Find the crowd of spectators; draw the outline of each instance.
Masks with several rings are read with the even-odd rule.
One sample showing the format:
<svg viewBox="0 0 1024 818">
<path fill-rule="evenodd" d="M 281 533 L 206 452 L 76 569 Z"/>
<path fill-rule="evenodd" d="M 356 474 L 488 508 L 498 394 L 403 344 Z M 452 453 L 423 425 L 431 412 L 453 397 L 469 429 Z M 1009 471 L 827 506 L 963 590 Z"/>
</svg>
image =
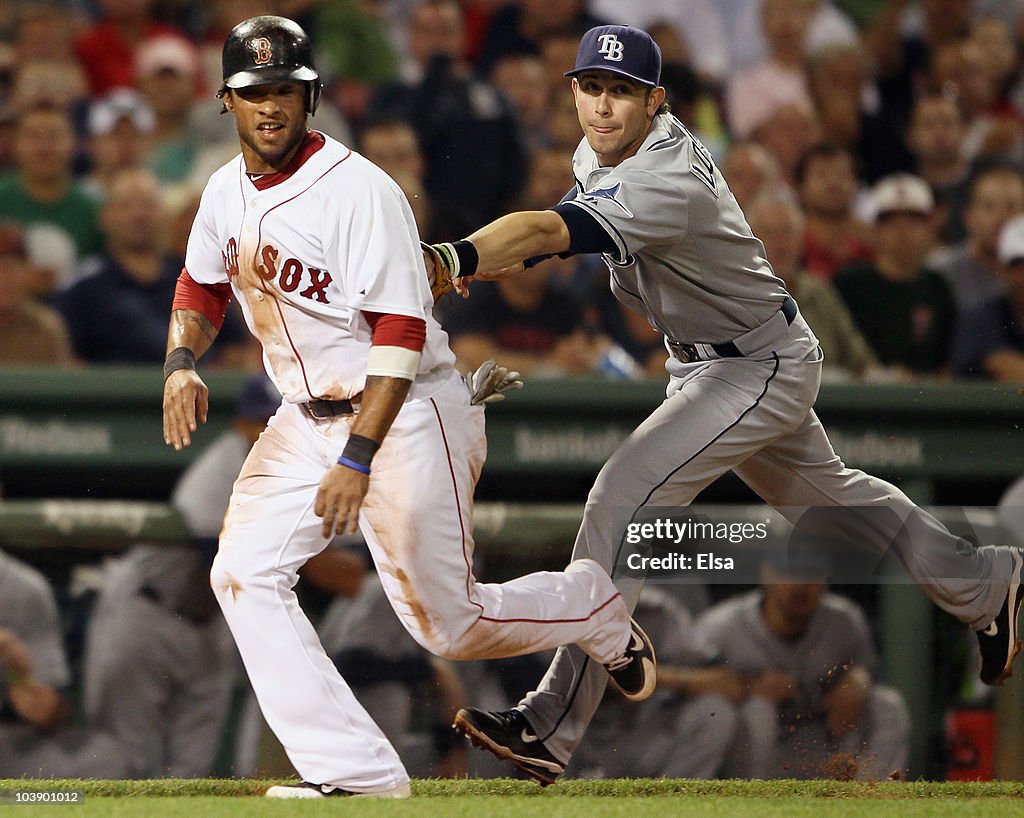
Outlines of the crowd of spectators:
<svg viewBox="0 0 1024 818">
<path fill-rule="evenodd" d="M 581 33 L 596 23 L 626 23 L 650 29 L 665 54 L 663 79 L 673 111 L 711 151 L 771 261 L 821 340 L 828 379 L 879 381 L 963 378 L 1024 382 L 1024 0 L 125 0 L 10 0 L 0 3 L 0 365 L 161 364 L 170 302 L 199 195 L 210 173 L 239 150 L 230 117 L 219 116 L 220 47 L 232 25 L 258 13 L 296 18 L 312 35 L 325 92 L 312 126 L 362 151 L 396 180 L 410 200 L 421 235 L 427 241 L 456 240 L 506 211 L 553 206 L 574 184 L 570 160 L 581 135 L 567 79 Z M 641 604 L 663 623 L 664 690 L 638 718 L 611 707 L 594 726 L 594 754 L 580 756 L 575 774 L 782 775 L 765 760 L 781 758 L 778 712 L 804 707 L 818 719 L 800 757 L 819 775 L 836 752 L 889 754 L 869 770 L 880 776 L 904 763 L 905 715 L 889 691 L 873 684 L 874 654 L 861 614 L 817 584 L 783 599 L 775 583 L 701 617 L 692 641 L 691 614 L 653 592 Z M 6 669 L 0 714 L 19 750 L 7 774 L 197 775 L 211 772 L 239 668 L 208 598 L 192 598 L 167 578 L 203 573 L 199 546 L 175 552 L 132 549 L 106 578 L 94 618 L 83 698 L 89 730 L 67 730 L 69 672 L 55 633 L 52 595 L 34 573 L 0 554 L 0 570 L 25 601 L 16 617 L 0 605 L 0 658 Z M 589 375 L 631 379 L 663 376 L 666 354 L 658 331 L 613 299 L 599 258 L 550 259 L 518 277 L 475 286 L 471 302 L 450 298 L 436 307 L 464 370 L 492 356 L 531 377 Z M 357 599 L 327 617 L 331 653 L 401 747 L 417 752 L 410 693 L 432 692 L 431 727 L 443 723 L 463 695 L 458 676 L 395 633 L 384 656 L 351 636 L 383 633 L 380 593 L 348 555 L 310 567 L 322 586 Z M 812 668 L 804 681 L 785 665 L 821 609 L 850 640 L 845 686 L 821 682 L 832 668 Z M 681 756 L 653 743 L 644 757 L 603 753 L 601 736 L 672 722 L 705 752 Z M 258 370 L 260 353 L 233 311 L 203 366 Z M 467 760 L 438 733 L 427 751 L 436 772 L 465 773 Z M 251 440 L 252 427 L 236 427 L 221 443 L 237 468 Z M 773 657 L 728 642 L 757 624 Z M 205 484 L 175 497 L 187 517 L 189 501 L 216 504 L 220 497 Z M 198 541 L 214 538 L 218 511 L 193 529 Z M 768 596 L 782 611 L 774 622 L 755 622 Z M 786 624 L 784 612 L 803 603 L 803 621 Z M 38 729 L 53 738 L 35 754 Z M 735 756 L 739 735 L 753 755 Z M 138 675 L 151 654 L 150 676 Z"/>
<path fill-rule="evenodd" d="M 230 118 L 219 116 L 220 45 L 235 22 L 261 12 L 291 15 L 312 33 L 326 94 L 312 125 L 364 152 L 397 180 L 412 203 L 425 241 L 454 240 L 513 208 L 550 207 L 574 184 L 569 160 L 581 134 L 564 72 L 572 63 L 581 31 L 602 21 L 644 26 L 659 40 L 665 59 L 663 79 L 673 111 L 711 151 L 748 217 L 759 196 L 785 209 L 784 219 L 759 209 L 754 230 L 801 231 L 797 244 L 766 240 L 768 259 L 797 292 L 824 344 L 830 378 L 884 380 L 971 378 L 1021 380 L 1017 367 L 983 365 L 971 341 L 981 335 L 998 345 L 999 357 L 1021 355 L 1021 329 L 1011 304 L 1014 276 L 996 250 L 1004 223 L 1024 210 L 1024 3 L 1019 0 L 727 0 L 336 0 L 12 0 L 0 6 L 0 226 L 5 237 L 0 265 L 0 358 L 6 363 L 159 363 L 171 285 L 198 196 L 211 171 L 238 152 Z M 535 375 L 601 374 L 619 378 L 659 377 L 665 357 L 657 333 L 610 302 L 599 261 L 579 259 L 543 263 L 529 280 L 481 289 L 479 305 L 443 301 L 438 308 L 464 368 L 488 354 L 519 361 Z M 257 368 L 258 355 L 233 312 L 225 338 L 208 356 L 207 366 Z M 896 184 L 918 192 L 903 212 L 886 203 Z M 842 317 L 838 326 L 814 314 L 819 304 Z"/>
</svg>

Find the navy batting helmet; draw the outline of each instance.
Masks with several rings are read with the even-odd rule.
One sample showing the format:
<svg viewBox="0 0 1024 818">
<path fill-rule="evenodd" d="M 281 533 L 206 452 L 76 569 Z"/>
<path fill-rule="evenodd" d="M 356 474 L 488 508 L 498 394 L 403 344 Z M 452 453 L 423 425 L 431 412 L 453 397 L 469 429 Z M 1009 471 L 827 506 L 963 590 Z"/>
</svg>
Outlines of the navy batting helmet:
<svg viewBox="0 0 1024 818">
<path fill-rule="evenodd" d="M 323 85 L 314 66 L 310 39 L 301 27 L 290 19 L 278 16 L 265 15 L 250 18 L 236 25 L 225 40 L 222 53 L 223 86 L 218 93 L 220 97 L 229 90 L 267 83 L 292 80 L 306 83 L 308 89 L 306 109 L 310 115 L 314 114 L 318 105 Z"/>
</svg>

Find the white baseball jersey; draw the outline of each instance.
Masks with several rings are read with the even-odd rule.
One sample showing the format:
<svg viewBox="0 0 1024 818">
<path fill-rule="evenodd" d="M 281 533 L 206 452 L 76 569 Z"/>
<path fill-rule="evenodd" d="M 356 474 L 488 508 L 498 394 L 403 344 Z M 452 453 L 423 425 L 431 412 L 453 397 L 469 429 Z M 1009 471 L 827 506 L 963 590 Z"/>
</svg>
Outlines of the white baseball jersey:
<svg viewBox="0 0 1024 818">
<path fill-rule="evenodd" d="M 647 317 L 651 325 L 673 341 L 715 343 L 729 341 L 769 320 L 788 296 L 782 281 L 774 275 L 761 242 L 752 233 L 741 210 L 707 150 L 673 115 L 658 115 L 636 155 L 613 167 L 602 167 L 585 138 L 574 154 L 573 169 L 578 186 L 575 196 L 560 206 L 574 205 L 586 211 L 614 241 L 618 254 L 603 256 L 611 271 L 612 289 L 619 300 Z"/>
<path fill-rule="evenodd" d="M 348 414 L 315 421 L 295 405 L 313 398 L 348 399 L 362 391 L 373 332 L 363 312 L 396 314 L 426 321 L 426 337 L 417 377 L 375 456 L 358 522 L 394 611 L 413 638 L 430 651 L 458 659 L 504 657 L 576 643 L 602 664 L 621 655 L 632 632 L 625 606 L 607 573 L 592 562 L 579 561 L 563 572 L 539 572 L 503 585 L 478 583 L 473 575 L 472 503 L 485 452 L 483 407 L 472 405 L 466 383 L 456 371 L 446 335 L 431 316 L 432 302 L 411 210 L 397 185 L 370 162 L 339 143 L 313 132 L 285 172 L 252 177 L 240 155 L 214 174 L 204 193 L 188 245 L 185 270 L 194 281 L 211 286 L 229 280 L 251 330 L 263 345 L 266 369 L 286 400 L 252 448 L 234 486 L 210 580 L 244 662 L 264 716 L 303 779 L 360 793 L 399 790 L 409 778 L 393 746 L 359 703 L 322 647 L 293 590 L 301 566 L 327 544 L 314 506 L 319 485 L 348 442 L 355 415 Z"/>
<path fill-rule="evenodd" d="M 230 282 L 249 328 L 263 346 L 266 370 L 287 402 L 296 403 L 318 398 L 346 399 L 363 390 L 371 331 L 361 311 L 406 315 L 427 321 L 426 341 L 409 399 L 426 399 L 443 384 L 455 363 L 445 333 L 431 315 L 433 302 L 427 282 L 412 212 L 402 191 L 383 171 L 344 145 L 325 135 L 321 146 L 290 174 L 247 175 L 241 153 L 213 174 L 205 188 L 188 243 L 185 266 L 190 277 L 203 285 Z"/>
</svg>

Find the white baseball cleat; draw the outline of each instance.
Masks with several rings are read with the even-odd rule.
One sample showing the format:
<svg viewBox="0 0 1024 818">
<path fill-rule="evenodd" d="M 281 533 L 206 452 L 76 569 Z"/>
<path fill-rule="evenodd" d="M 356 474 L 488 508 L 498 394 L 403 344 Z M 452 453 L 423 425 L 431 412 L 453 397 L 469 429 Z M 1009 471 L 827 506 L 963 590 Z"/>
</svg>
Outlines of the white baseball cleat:
<svg viewBox="0 0 1024 818">
<path fill-rule="evenodd" d="M 330 797 L 371 798 L 384 798 L 393 799 L 410 797 L 411 793 L 410 786 L 408 782 L 386 790 L 365 792 L 355 792 L 324 784 L 320 785 L 309 782 L 303 782 L 292 785 L 273 785 L 265 792 L 265 797 L 284 799 L 318 799 Z"/>
</svg>

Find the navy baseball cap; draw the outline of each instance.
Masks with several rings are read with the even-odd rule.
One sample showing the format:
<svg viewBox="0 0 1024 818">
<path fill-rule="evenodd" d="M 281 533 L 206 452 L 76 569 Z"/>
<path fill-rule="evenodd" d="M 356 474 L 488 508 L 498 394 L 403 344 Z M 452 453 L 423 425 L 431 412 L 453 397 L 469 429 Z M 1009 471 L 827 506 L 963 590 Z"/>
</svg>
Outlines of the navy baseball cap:
<svg viewBox="0 0 1024 818">
<path fill-rule="evenodd" d="M 608 71 L 622 75 L 648 86 L 655 87 L 659 85 L 662 65 L 661 51 L 649 34 L 641 29 L 620 25 L 606 25 L 593 28 L 584 34 L 581 40 L 574 69 L 563 74 L 568 78 L 589 70 Z"/>
<path fill-rule="evenodd" d="M 281 404 L 282 400 L 281 396 L 274 385 L 265 374 L 258 374 L 251 377 L 244 383 L 237 398 L 235 410 L 236 416 L 241 419 L 264 423 L 275 413 Z"/>
</svg>

